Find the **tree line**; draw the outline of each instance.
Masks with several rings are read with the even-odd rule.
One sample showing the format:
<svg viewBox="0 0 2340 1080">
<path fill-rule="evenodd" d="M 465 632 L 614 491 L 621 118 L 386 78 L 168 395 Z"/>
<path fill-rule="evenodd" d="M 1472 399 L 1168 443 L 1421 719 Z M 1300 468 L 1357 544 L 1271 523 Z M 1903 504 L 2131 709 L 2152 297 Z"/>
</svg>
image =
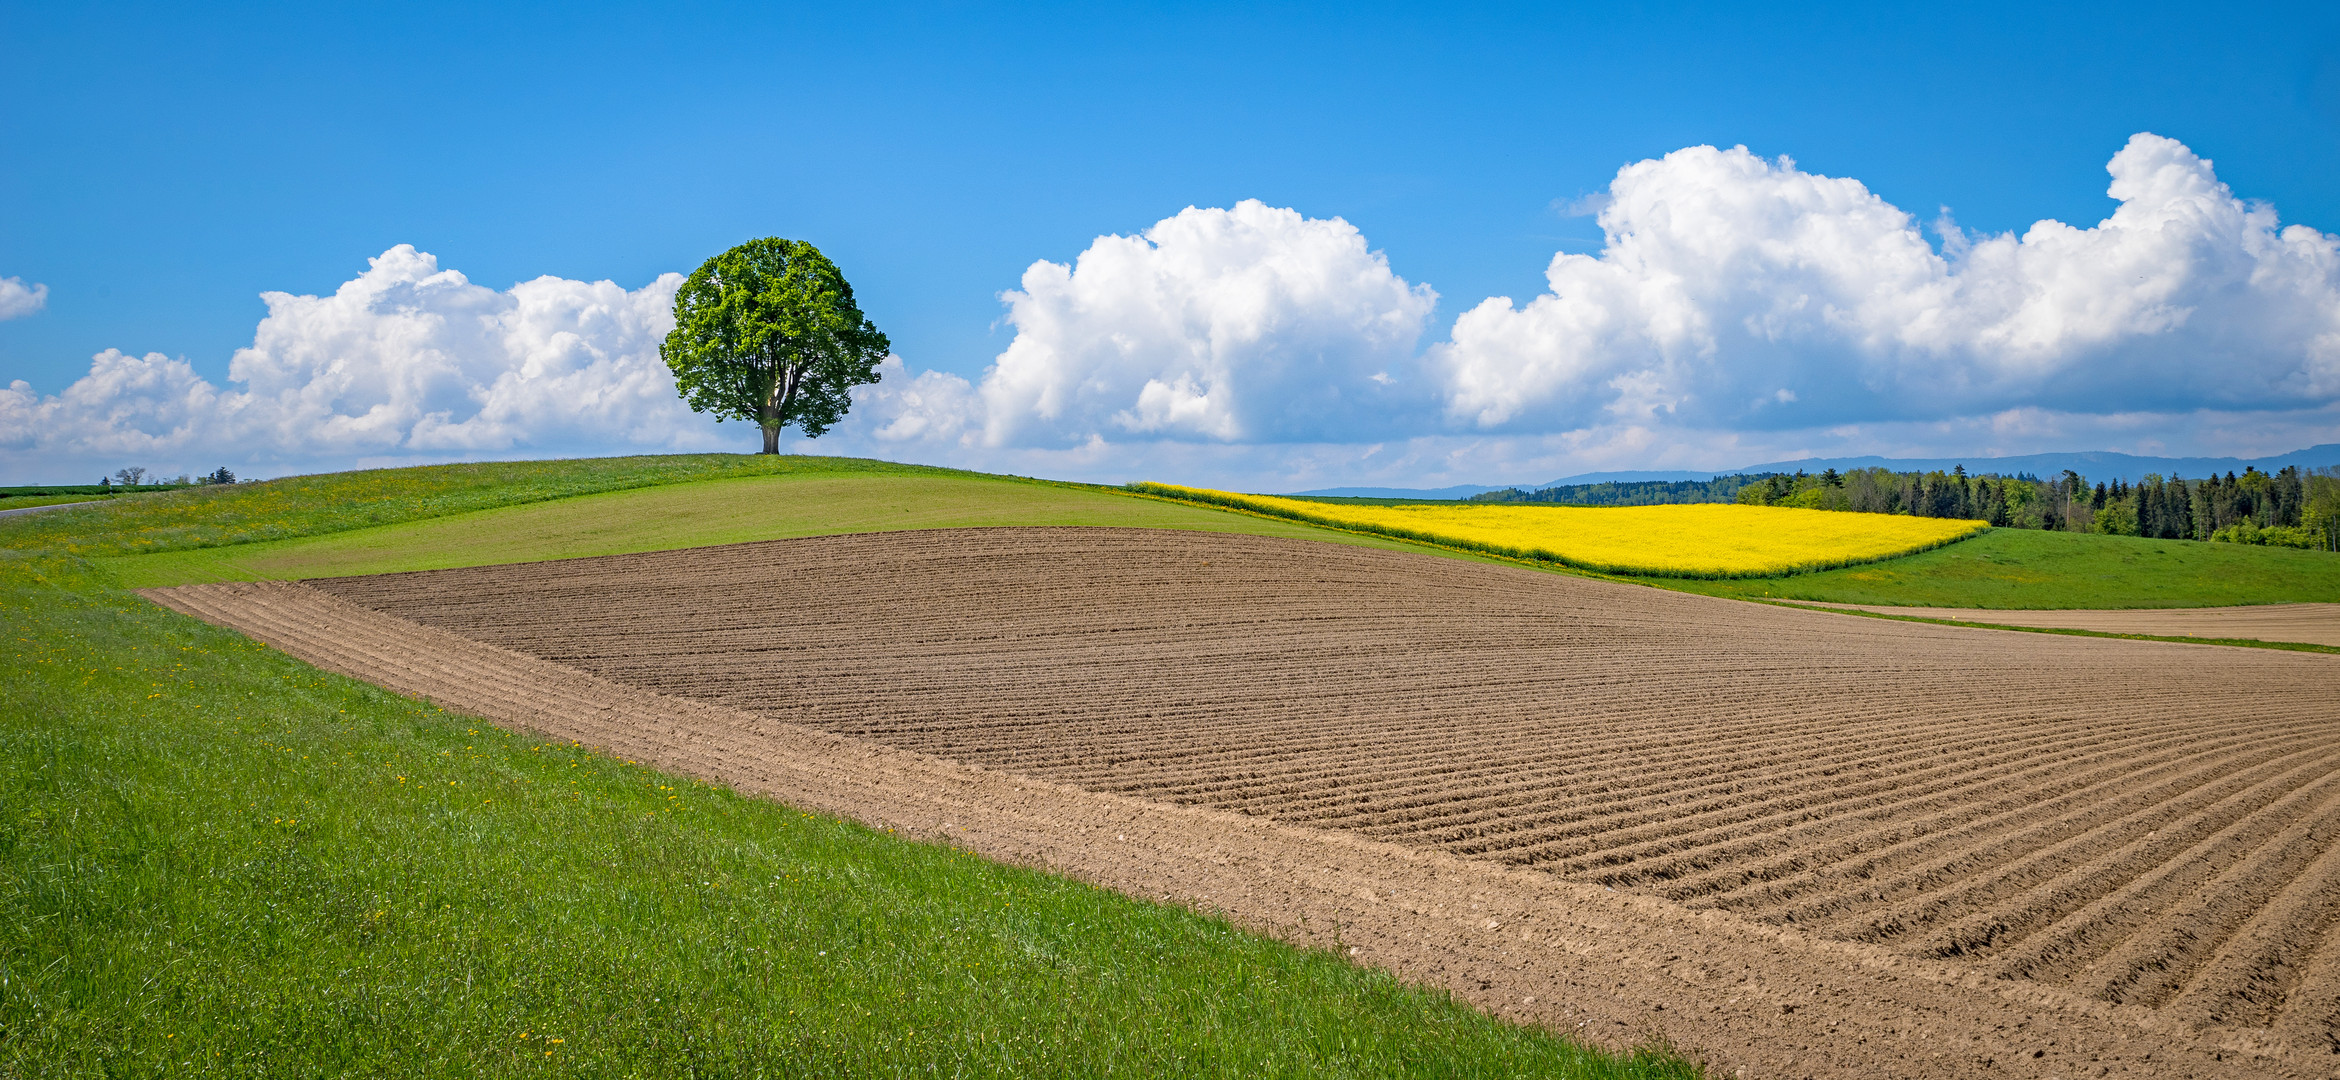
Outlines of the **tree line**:
<svg viewBox="0 0 2340 1080">
<path fill-rule="evenodd" d="M 102 477 L 97 486 L 101 489 L 148 490 L 166 487 L 229 484 L 238 483 L 234 473 L 224 465 L 209 473 L 194 478 L 184 474 L 174 478 L 166 478 L 158 474 L 149 479 L 149 471 L 143 467 L 132 466 L 117 470 L 113 475 Z"/>
<path fill-rule="evenodd" d="M 1506 503 L 1548 503 L 1577 506 L 1628 506 L 1731 502 L 1746 485 L 1762 483 L 1774 473 L 1719 476 L 1707 481 L 1637 481 L 1555 486 L 1531 491 L 1515 487 L 1472 496 L 1464 501 Z"/>
<path fill-rule="evenodd" d="M 1971 475 L 1960 465 L 1948 471 L 1898 472 L 1879 467 L 1842 472 L 1737 474 L 1702 482 L 1648 482 L 1558 486 L 1530 492 L 1514 488 L 1473 497 L 1476 502 L 1611 506 L 1714 502 L 1988 521 L 1993 526 L 2168 539 L 2244 543 L 2340 551 L 2340 467 L 2303 470 L 2293 465 L 2273 474 L 2251 468 L 2192 480 L 2149 474 L 2135 485 L 2119 479 L 2091 484 L 2074 470 L 2046 480 L 2032 475 Z"/>
</svg>

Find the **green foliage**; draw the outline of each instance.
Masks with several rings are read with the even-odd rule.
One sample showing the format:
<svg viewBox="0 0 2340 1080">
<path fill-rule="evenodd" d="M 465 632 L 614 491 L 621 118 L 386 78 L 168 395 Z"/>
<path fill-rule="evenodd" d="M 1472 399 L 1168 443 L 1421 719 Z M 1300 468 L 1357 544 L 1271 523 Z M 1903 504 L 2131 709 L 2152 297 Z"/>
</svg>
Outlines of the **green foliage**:
<svg viewBox="0 0 2340 1080">
<path fill-rule="evenodd" d="M 2209 538 L 2212 542 L 2317 550 L 2325 548 L 2327 544 L 2323 530 L 2299 526 L 2274 526 L 2262 528 L 2246 520 L 2216 531 Z"/>
<path fill-rule="evenodd" d="M 878 366 L 890 349 L 889 341 L 861 312 L 841 271 L 810 243 L 766 237 L 744 243 L 706 261 L 684 282 L 675 300 L 675 327 L 662 345 L 660 354 L 674 373 L 681 396 L 694 409 L 726 419 L 755 421 L 762 428 L 765 453 L 776 453 L 780 429 L 794 423 L 809 437 L 818 437 L 845 415 L 851 404 L 850 388 L 879 380 Z"/>
<path fill-rule="evenodd" d="M 1742 502 L 1745 488 L 1765 481 L 1778 474 L 1736 474 L 1703 481 L 1619 481 L 1547 487 L 1530 492 L 1515 487 L 1473 496 L 1464 501 L 1504 503 L 1546 503 L 1575 506 L 1628 506 Z"/>
<path fill-rule="evenodd" d="M 799 811 L 485 725 L 308 666 L 240 637 L 103 588 L 77 559 L 0 551 L 0 808 L 0 1075 L 30 1079 L 75 1076 L 1189 1076 L 1690 1077 L 1688 1066 L 1660 1055 L 1604 1056 L 1340 960 L 1241 933 L 1222 921 Z"/>
<path fill-rule="evenodd" d="M 2091 486 L 2074 471 L 2046 481 L 2030 476 L 1969 476 L 1962 466 L 1948 471 L 1896 473 L 1881 468 L 1716 479 L 1748 481 L 1736 488 L 1735 501 L 1744 504 L 1981 520 L 1995 526 L 2163 539 L 2208 540 L 2217 531 L 2239 524 L 2261 528 L 2302 526 L 2320 536 L 2323 550 L 2340 550 L 2340 468 L 2303 472 L 2294 466 L 2270 475 L 2253 470 L 2192 481 L 2149 474 L 2134 486 L 2120 479 Z M 1535 501 L 1566 501 L 1543 497 L 1573 490 L 1556 488 L 1536 493 Z"/>
<path fill-rule="evenodd" d="M 613 490 L 737 476 L 920 470 L 916 467 L 855 459 L 791 456 L 776 458 L 706 454 L 464 464 L 346 472 L 231 485 L 190 487 L 92 506 L 0 520 L 0 548 L 30 549 L 53 548 L 88 557 L 172 551 L 315 535 Z"/>
<path fill-rule="evenodd" d="M 2301 526 L 2319 537 L 2319 549 L 2327 551 L 2340 551 L 2340 467 L 2312 470 L 2304 482 Z"/>
<path fill-rule="evenodd" d="M 2138 517 L 2133 506 L 2125 502 L 2108 505 L 2095 511 L 2092 531 L 2100 535 L 2115 536 L 2138 536 Z"/>
<path fill-rule="evenodd" d="M 2340 554 L 2284 549 L 2016 529 L 1996 529 L 1957 544 L 1900 559 L 1837 570 L 1762 580 L 1693 581 L 1646 579 L 1649 584 L 1722 596 L 1797 599 L 1880 605 L 2018 609 L 2066 609 L 2191 607 L 2300 602 L 2340 602 Z"/>
</svg>

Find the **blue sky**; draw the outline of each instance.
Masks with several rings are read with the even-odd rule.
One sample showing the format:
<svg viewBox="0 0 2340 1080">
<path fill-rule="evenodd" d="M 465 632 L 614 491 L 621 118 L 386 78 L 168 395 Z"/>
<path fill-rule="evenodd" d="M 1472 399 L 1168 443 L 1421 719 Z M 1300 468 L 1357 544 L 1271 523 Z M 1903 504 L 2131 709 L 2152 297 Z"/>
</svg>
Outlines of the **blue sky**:
<svg viewBox="0 0 2340 1080">
<path fill-rule="evenodd" d="M 15 104 L 0 120 L 0 276 L 47 287 L 45 307 L 0 323 L 0 384 L 23 379 L 35 400 L 64 393 L 104 350 L 168 356 L 226 390 L 234 350 L 254 345 L 265 291 L 328 296 L 396 245 L 411 245 L 490 291 L 545 276 L 639 289 L 747 237 L 774 234 L 813 240 L 845 268 L 909 371 L 981 380 L 1021 331 L 1000 299 L 1038 259 L 1068 264 L 1101 236 L 1138 234 L 1190 207 L 1228 209 L 1245 200 L 1348 224 L 1402 282 L 1437 292 L 1408 349 L 1432 353 L 1485 297 L 1537 297 L 1555 252 L 1598 253 L 1605 237 L 1591 210 L 1624 166 L 1703 144 L 1791 158 L 1802 173 L 1850 179 L 1925 224 L 1946 206 L 1972 234 L 2019 233 L 2041 218 L 2090 227 L 2111 213 L 2106 162 L 2139 131 L 2165 136 L 2207 160 L 2234 194 L 2329 235 L 2340 221 L 2340 10 L 2329 5 L 1824 7 L 1783 14 L 1775 5 L 1631 7 L 1217 6 L 865 8 L 458 6 L 113 9 L 10 3 L 0 35 L 0 85 Z M 1476 438 L 1544 439 L 1479 458 L 1487 467 L 1680 466 L 1699 453 L 1853 449 L 1858 441 L 1733 439 L 1748 417 L 1702 413 L 1692 431 L 1570 458 L 1566 422 L 1470 421 L 1453 405 L 1442 420 L 1313 432 L 1278 477 L 1518 480 L 1526 476 L 1466 475 Z M 1106 437 L 1137 450 L 1055 462 L 1064 473 L 1179 466 L 1222 472 L 1261 441 L 1259 424 L 1196 434 L 1121 426 Z M 2162 449 L 2213 452 L 2265 450 L 2238 431 L 2313 436 L 2330 417 L 2291 410 L 2261 424 L 2240 413 L 2210 418 Z M 1886 409 L 1830 412 L 1813 431 L 1873 420 L 1869 449 L 1940 447 L 2005 424 L 1917 433 L 1890 425 L 1955 419 Z M 1980 440 L 1975 450 L 2150 448 L 2128 428 L 2080 423 L 2034 432 L 2054 446 Z M 523 455 L 572 445 L 523 434 L 500 445 L 319 450 L 317 462 L 453 453 Z M 1341 466 L 1334 446 L 1429 439 L 1411 466 Z M 2019 395 L 1977 402 L 1968 420 L 2030 407 Z M 2037 385 L 2060 416 L 2087 392 Z M 75 453 L 92 461 L 136 448 L 100 440 Z M 1003 458 L 929 448 L 919 453 L 982 464 Z M 297 446 L 249 459 L 296 468 Z"/>
</svg>

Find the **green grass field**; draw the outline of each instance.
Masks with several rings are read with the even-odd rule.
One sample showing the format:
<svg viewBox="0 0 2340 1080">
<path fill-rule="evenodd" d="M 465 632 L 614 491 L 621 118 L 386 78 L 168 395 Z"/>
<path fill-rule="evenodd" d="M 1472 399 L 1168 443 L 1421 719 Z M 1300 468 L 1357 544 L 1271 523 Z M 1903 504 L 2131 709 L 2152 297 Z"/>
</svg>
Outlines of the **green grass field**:
<svg viewBox="0 0 2340 1080">
<path fill-rule="evenodd" d="M 0 614 L 8 648 L 0 697 L 0 1076 L 1434 1076 L 1689 1077 L 1692 1069 L 1661 1053 L 1608 1057 L 1345 962 L 1238 932 L 1219 920 L 901 839 L 498 729 L 342 678 L 127 595 L 110 572 L 55 547 L 120 551 L 120 540 L 43 531 L 47 553 L 1 529 Z M 1074 523 L 1192 525 L 1185 509 L 1068 486 L 871 471 L 855 501 L 823 479 L 678 483 L 627 493 L 656 508 L 613 536 L 592 496 L 566 517 L 550 502 L 420 520 L 408 500 L 406 524 L 349 531 L 328 513 L 288 514 L 271 528 L 319 533 L 306 556 L 287 538 L 260 545 L 293 566 L 506 558 L 518 527 L 546 527 L 536 555 L 766 530 L 831 531 L 898 523 L 1000 523 L 1018 514 Z M 102 560 L 114 566 L 218 552 L 221 536 L 265 534 L 247 508 L 222 500 L 218 522 L 178 506 L 159 539 L 182 552 Z M 477 487 L 442 505 L 493 500 Z"/>
<path fill-rule="evenodd" d="M 1778 578 L 1704 581 L 1650 580 L 1651 584 L 1721 596 L 1796 599 L 1885 605 L 2015 609 L 2154 608 L 2340 601 L 2340 554 L 2217 543 L 2159 540 L 1998 528 L 1971 539 L 1912 556 L 1857 567 Z"/>
<path fill-rule="evenodd" d="M 562 477 L 545 468 L 507 491 L 474 482 L 458 490 L 461 498 L 348 499 L 367 517 L 398 516 L 396 523 L 356 525 L 322 512 L 271 520 L 248 505 L 219 500 L 220 521 L 206 522 L 173 494 L 35 517 L 81 516 L 104 534 L 73 542 L 125 588 L 222 580 L 291 579 L 564 558 L 834 533 L 929 527 L 1044 524 L 1192 529 L 1290 537 L 1474 558 L 1484 556 L 1197 505 L 1129 496 L 1114 489 L 846 459 L 786 459 L 757 476 L 694 465 L 700 459 L 653 459 L 671 479 L 650 487 L 640 477 L 649 470 L 590 461 L 571 463 L 582 476 Z M 2293 550 L 2002 529 L 1919 555 L 1835 571 L 1739 580 L 1619 579 L 1722 596 L 1921 606 L 2000 608 L 2174 607 L 2340 600 L 2340 555 Z M 24 548 L 54 542 L 56 522 L 0 519 L 0 546 Z M 621 481 L 635 486 L 563 497 L 543 493 Z M 281 533 L 315 530 L 313 534 L 244 542 L 233 539 L 262 529 Z M 446 483 L 431 470 L 416 470 L 429 487 Z M 381 486 L 387 473 L 348 474 Z M 283 498 L 255 490 L 255 504 Z M 330 489 L 330 477 L 303 480 Z"/>
<path fill-rule="evenodd" d="M 129 585 L 333 575 L 605 554 L 827 533 L 969 525 L 1106 525 L 1238 532 L 1417 550 L 1420 546 L 1089 487 L 853 460 L 711 456 L 436 467 L 171 492 L 1 522 L 0 611 L 10 648 L 0 698 L 0 1075 L 1217 1075 L 1688 1076 L 1688 1067 L 1664 1055 L 1607 1058 L 1319 954 L 1245 935 L 1213 919 L 919 844 L 492 728 L 323 672 L 123 593 Z M 2309 552 L 2003 530 L 1919 556 L 1779 579 L 1662 582 L 1720 594 L 1945 606 L 2108 607 L 2340 600 L 2340 557 Z"/>
<path fill-rule="evenodd" d="M 1107 489 L 927 469 L 916 474 L 810 474 L 683 483 L 546 501 L 302 538 L 93 559 L 127 588 L 225 580 L 292 579 L 545 560 L 839 533 L 962 526 L 1059 525 L 1184 529 L 1305 538 L 1388 548 L 1410 548 L 1405 543 L 1116 493 Z"/>
<path fill-rule="evenodd" d="M 171 551 L 310 536 L 603 492 L 739 477 L 969 475 L 950 470 L 849 458 L 704 454 L 445 465 L 300 476 L 252 484 L 189 487 L 90 507 L 8 519 L 0 532 L 0 547 L 56 550 L 90 557 Z"/>
<path fill-rule="evenodd" d="M 261 484 L 164 492 L 97 506 L 0 520 L 0 548 L 69 550 L 93 558 L 126 587 L 206 581 L 330 576 L 609 554 L 831 533 L 967 525 L 1059 524 L 1192 529 L 1294 537 L 1475 558 L 1472 554 L 1194 505 L 1130 497 L 1114 489 L 854 459 L 694 455 L 442 466 L 293 478 Z M 1780 577 L 1729 580 L 1619 579 L 1722 596 L 1946 607 L 2017 608 L 2175 607 L 2340 600 L 2340 555 L 2282 549 L 2001 529 L 1930 552 L 1853 568 Z"/>
</svg>

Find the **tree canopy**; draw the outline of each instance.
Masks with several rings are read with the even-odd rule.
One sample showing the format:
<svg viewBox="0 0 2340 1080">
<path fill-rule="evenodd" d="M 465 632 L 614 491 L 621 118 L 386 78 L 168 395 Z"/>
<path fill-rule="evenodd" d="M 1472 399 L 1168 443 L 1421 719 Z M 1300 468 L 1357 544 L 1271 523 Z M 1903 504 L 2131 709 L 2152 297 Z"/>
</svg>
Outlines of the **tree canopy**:
<svg viewBox="0 0 2340 1080">
<path fill-rule="evenodd" d="M 675 299 L 675 327 L 659 349 L 687 405 L 722 419 L 753 420 L 763 429 L 763 453 L 777 453 L 780 430 L 793 423 L 808 437 L 819 437 L 844 416 L 851 406 L 850 388 L 875 382 L 891 343 L 860 310 L 841 271 L 812 244 L 779 238 L 749 240 L 707 261 L 684 282 Z"/>
<path fill-rule="evenodd" d="M 1718 476 L 1709 481 L 1605 483 L 1557 486 L 1531 491 L 1513 488 L 1470 496 L 1472 502 L 1620 506 L 1712 502 L 1983 520 L 1995 526 L 2183 540 L 2227 541 L 2340 551 L 2340 467 L 2302 470 L 2294 465 L 2270 474 L 2251 469 L 2193 480 L 2149 474 L 2134 485 L 2120 478 L 2091 485 L 2074 470 L 2045 481 L 2033 476 L 1969 475 L 1962 465 L 1948 471 L 1896 472 L 1880 467 L 1812 475 L 1775 473 Z"/>
</svg>

